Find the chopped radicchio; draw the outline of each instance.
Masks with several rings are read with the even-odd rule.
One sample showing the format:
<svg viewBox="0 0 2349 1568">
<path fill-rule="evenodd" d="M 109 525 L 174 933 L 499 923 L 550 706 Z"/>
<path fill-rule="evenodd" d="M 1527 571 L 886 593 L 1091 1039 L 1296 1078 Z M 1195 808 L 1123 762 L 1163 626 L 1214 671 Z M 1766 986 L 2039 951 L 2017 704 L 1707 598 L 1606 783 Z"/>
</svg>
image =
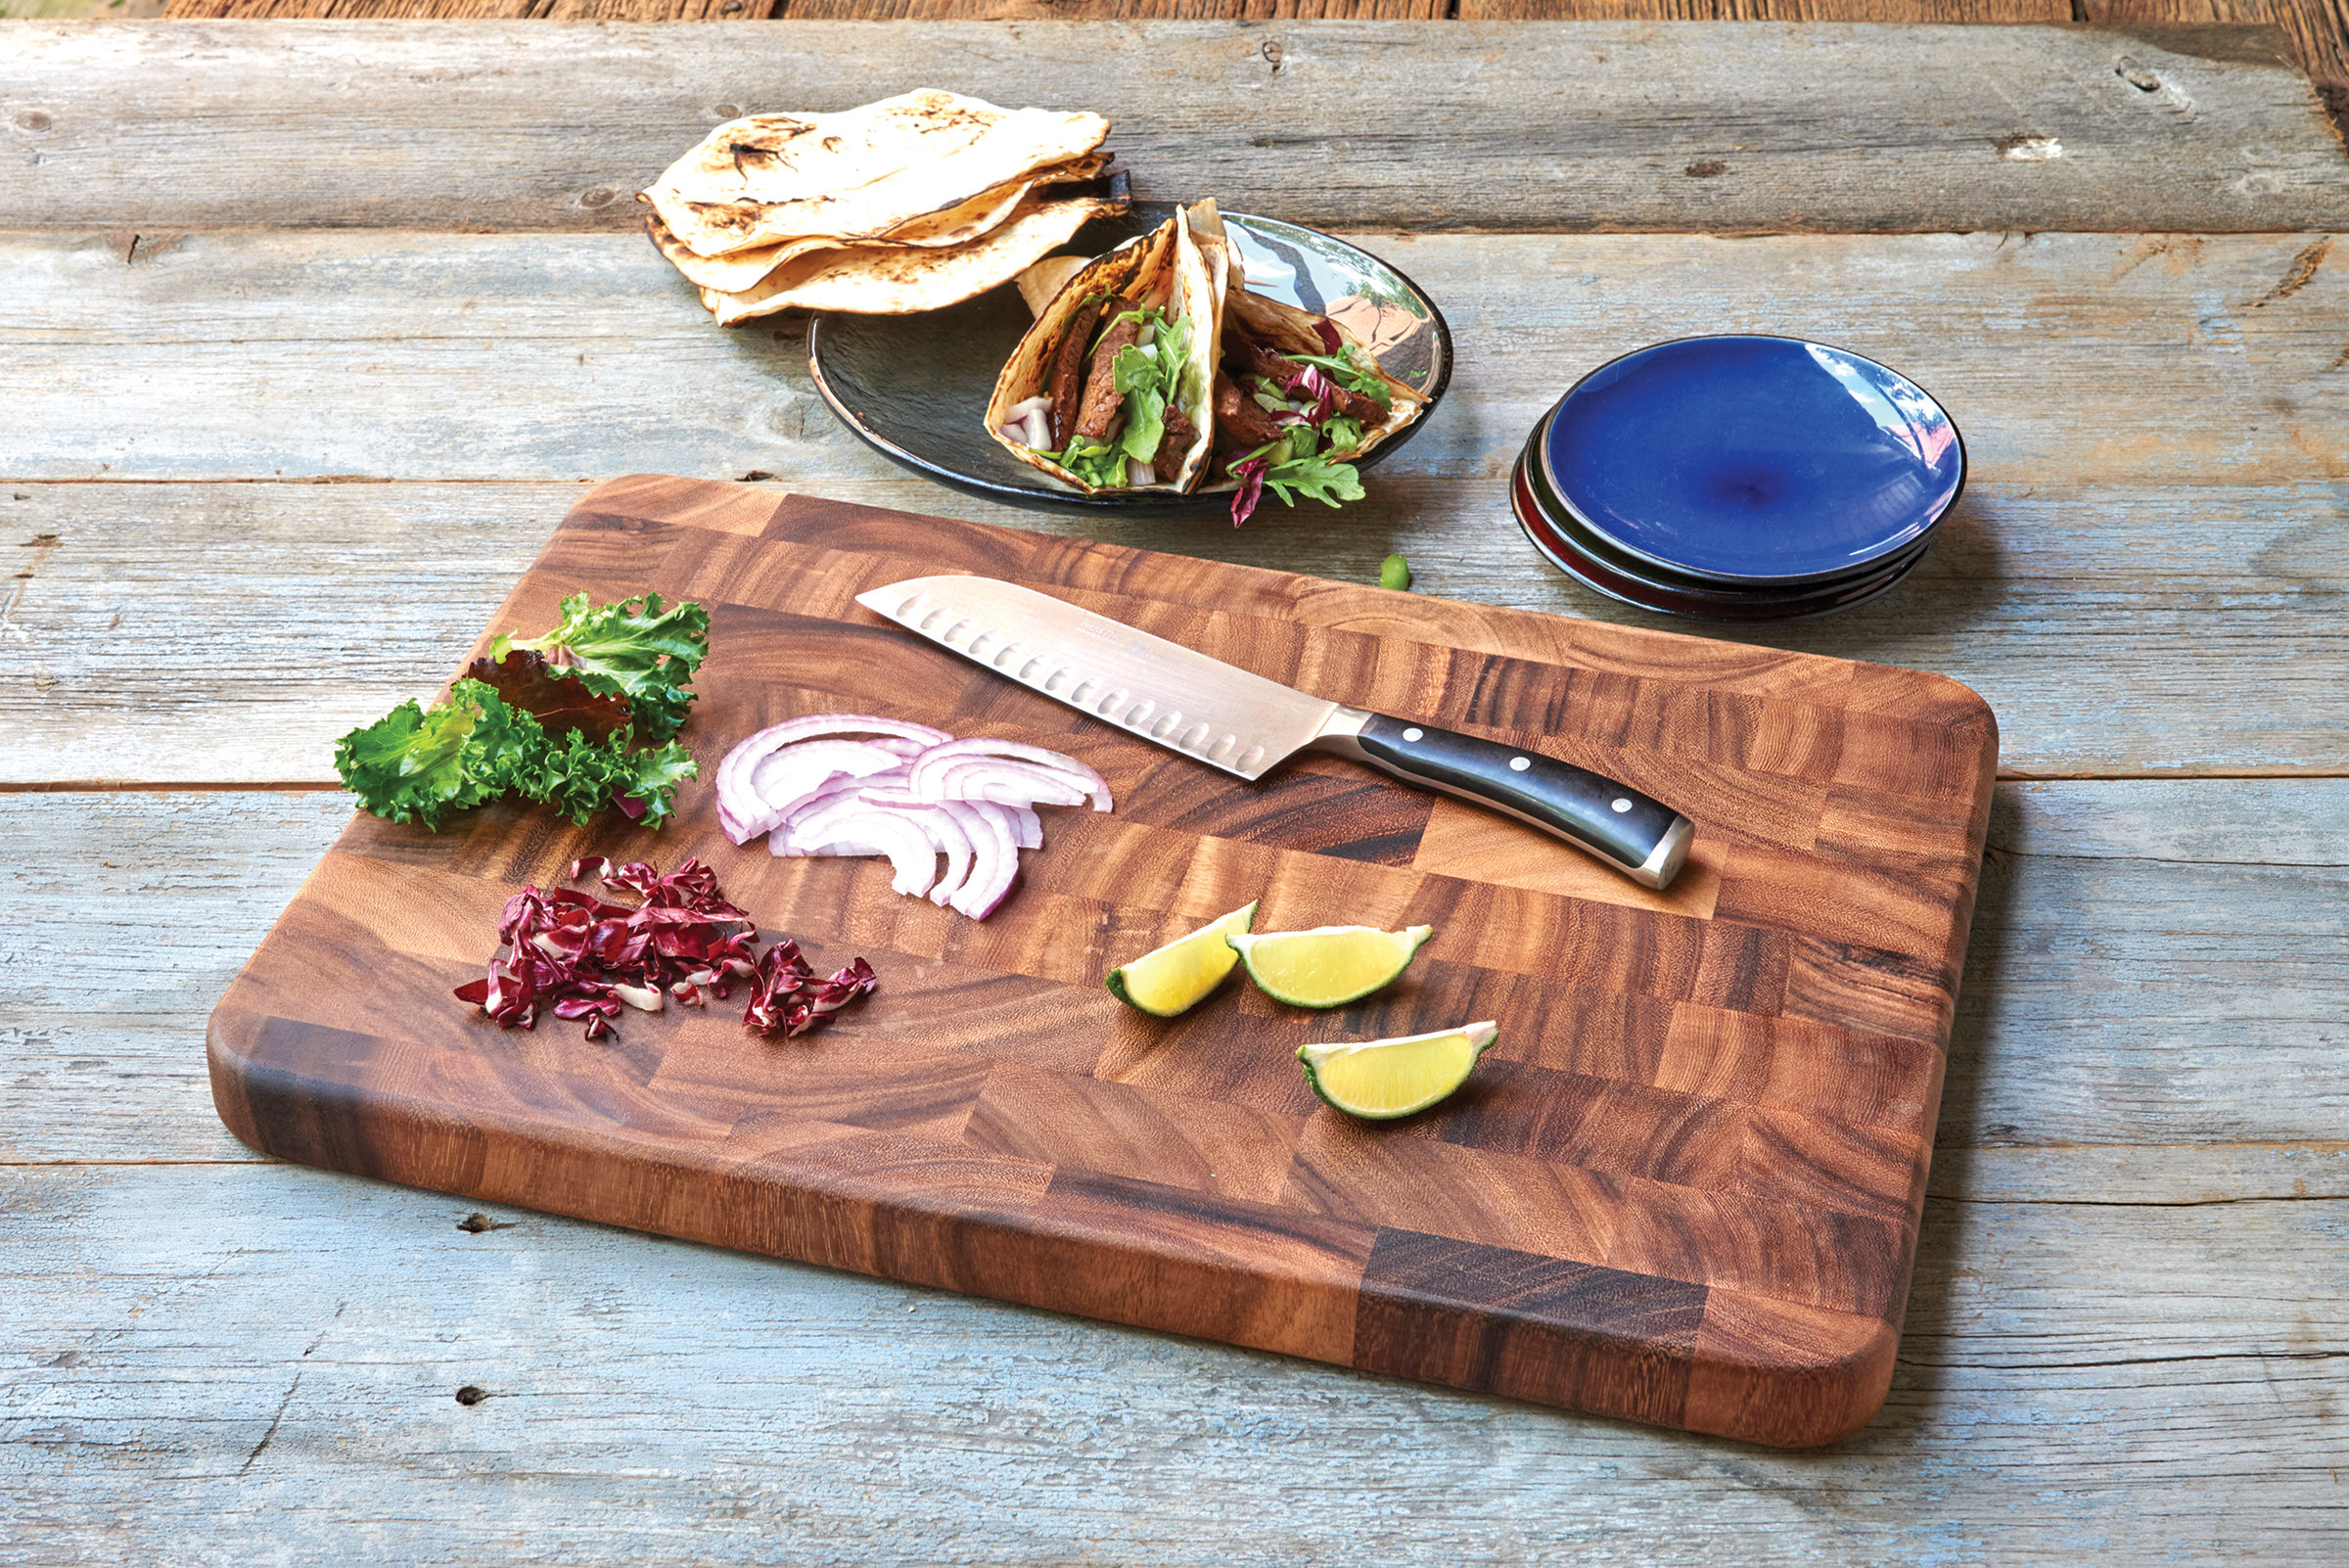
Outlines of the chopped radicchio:
<svg viewBox="0 0 2349 1568">
<path fill-rule="evenodd" d="M 1267 456 L 1259 455 L 1231 467 L 1228 471 L 1239 484 L 1229 508 L 1234 528 L 1244 525 L 1260 504 L 1266 477 L 1269 465 Z"/>
<path fill-rule="evenodd" d="M 862 956 L 826 979 L 818 981 L 794 941 L 785 940 L 772 945 L 760 961 L 754 980 L 753 995 L 745 1014 L 745 1028 L 771 1038 L 779 1033 L 787 1038 L 818 1028 L 832 1012 L 875 989 L 877 977 Z"/>
<path fill-rule="evenodd" d="M 641 860 L 615 866 L 603 855 L 586 855 L 572 863 L 570 879 L 597 878 L 603 887 L 635 895 L 642 902 L 630 908 L 576 889 L 528 886 L 508 899 L 498 925 L 502 955 L 493 957 L 486 977 L 455 988 L 456 998 L 480 1006 L 500 1027 L 533 1029 L 542 1004 L 563 1020 L 585 1020 L 585 1038 L 602 1038 L 624 1005 L 659 1011 L 666 995 L 694 1007 L 726 998 L 734 983 L 749 981 L 752 992 L 744 1027 L 761 1036 L 790 1038 L 813 1029 L 838 1008 L 875 989 L 877 977 L 863 958 L 818 982 L 794 942 L 787 939 L 757 954 L 758 930 L 748 913 L 723 898 L 712 869 L 691 856 L 667 877 Z"/>
</svg>

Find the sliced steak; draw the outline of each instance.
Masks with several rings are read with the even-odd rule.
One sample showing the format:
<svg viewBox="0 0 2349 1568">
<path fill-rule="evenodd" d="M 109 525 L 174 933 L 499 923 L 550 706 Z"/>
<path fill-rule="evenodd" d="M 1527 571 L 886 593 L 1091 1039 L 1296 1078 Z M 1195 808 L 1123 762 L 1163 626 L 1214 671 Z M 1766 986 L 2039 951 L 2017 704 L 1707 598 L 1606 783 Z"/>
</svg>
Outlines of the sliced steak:
<svg viewBox="0 0 2349 1568">
<path fill-rule="evenodd" d="M 1172 482 L 1183 459 L 1198 440 L 1198 428 L 1179 408 L 1171 405 L 1164 410 L 1164 436 L 1149 465 L 1161 482 Z"/>
<path fill-rule="evenodd" d="M 1123 399 L 1114 387 L 1114 366 L 1118 351 L 1135 343 L 1142 327 L 1137 321 L 1122 321 L 1113 326 L 1090 356 L 1075 435 L 1088 438 L 1107 439 L 1122 422 Z"/>
<path fill-rule="evenodd" d="M 1046 390 L 1052 400 L 1049 414 L 1054 450 L 1064 450 L 1073 431 L 1079 395 L 1082 385 L 1086 349 L 1102 310 L 1099 302 L 1084 305 L 1077 312 L 1055 351 Z"/>
<path fill-rule="evenodd" d="M 1225 358 L 1242 375 L 1262 375 L 1270 380 L 1276 388 L 1285 388 L 1303 367 L 1264 343 L 1252 339 L 1227 335 Z"/>
<path fill-rule="evenodd" d="M 1282 430 L 1272 415 L 1260 406 L 1227 376 L 1219 373 L 1216 383 L 1216 412 L 1219 445 L 1236 448 L 1243 453 L 1279 438 Z"/>
</svg>

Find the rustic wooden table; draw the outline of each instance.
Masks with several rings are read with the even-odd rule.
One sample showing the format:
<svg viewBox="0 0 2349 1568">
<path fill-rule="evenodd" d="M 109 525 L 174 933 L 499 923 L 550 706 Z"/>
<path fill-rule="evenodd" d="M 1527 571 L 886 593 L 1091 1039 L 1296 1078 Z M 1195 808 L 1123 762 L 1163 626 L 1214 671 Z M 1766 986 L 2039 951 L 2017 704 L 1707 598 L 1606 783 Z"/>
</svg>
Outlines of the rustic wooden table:
<svg viewBox="0 0 2349 1568">
<path fill-rule="evenodd" d="M 2267 30 L 1286 23 L 662 28 L 622 25 L 0 24 L 0 511 L 17 563 L 0 598 L 0 1561 L 1613 1562 L 2339 1562 L 2349 1550 L 2349 162 L 2303 76 Z M 1885 1413 L 1839 1450 L 1789 1455 L 1583 1417 L 446 1199 L 259 1160 L 213 1118 L 203 1072 L 204 1016 L 348 812 L 327 764 L 335 735 L 436 684 L 585 483 L 631 470 L 765 480 L 810 492 L 1050 529 L 905 479 L 837 429 L 811 393 L 796 320 L 721 334 L 633 229 L 632 191 L 715 119 L 755 106 L 851 104 L 915 83 L 1109 112 L 1142 196 L 1198 196 L 1350 232 L 1444 300 L 1462 363 L 1438 421 L 1347 512 L 1102 529 L 1119 541 L 1364 581 L 1401 549 L 1430 594 L 1664 625 L 1565 584 L 1517 535 L 1501 488 L 1513 445 L 1562 385 L 1632 345 L 1724 326 L 1810 334 L 1890 359 L 1941 394 L 1970 438 L 1973 484 L 1921 572 L 1891 598 L 1843 617 L 1733 636 L 1952 673 L 1998 708 L 2004 756 L 1900 1367 Z"/>
</svg>

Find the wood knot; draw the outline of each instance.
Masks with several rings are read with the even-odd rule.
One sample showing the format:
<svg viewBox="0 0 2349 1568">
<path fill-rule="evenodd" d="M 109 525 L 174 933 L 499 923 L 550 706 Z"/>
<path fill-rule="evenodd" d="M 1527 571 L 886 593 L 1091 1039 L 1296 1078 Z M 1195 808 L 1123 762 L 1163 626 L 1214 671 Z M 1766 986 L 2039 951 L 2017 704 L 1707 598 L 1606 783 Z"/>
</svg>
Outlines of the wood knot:
<svg viewBox="0 0 2349 1568">
<path fill-rule="evenodd" d="M 1687 164 L 1682 172 L 1687 177 L 1701 179 L 1717 177 L 1727 172 L 1727 166 L 1725 162 L 1715 160 L 1702 160 Z"/>
<path fill-rule="evenodd" d="M 484 1214 L 477 1212 L 456 1222 L 456 1228 L 472 1234 L 479 1234 L 499 1228 L 512 1228 L 511 1222 L 498 1221 Z"/>
<path fill-rule="evenodd" d="M 1267 39 L 1260 47 L 1260 52 L 1265 60 L 1269 64 L 1274 74 L 1279 74 L 1282 69 L 1284 54 L 1283 47 L 1277 39 Z"/>
<path fill-rule="evenodd" d="M 466 1407 L 476 1406 L 490 1397 L 486 1391 L 475 1385 L 465 1385 L 456 1391 L 454 1397 L 457 1403 Z"/>
<path fill-rule="evenodd" d="M 743 113 L 740 106 L 730 103 L 723 103 L 712 106 L 710 113 L 721 120 L 730 120 L 741 117 Z"/>
<path fill-rule="evenodd" d="M 47 133 L 53 126 L 52 116 L 45 112 L 33 109 L 17 112 L 11 121 L 17 129 L 32 134 Z"/>
<path fill-rule="evenodd" d="M 596 187 L 583 192 L 577 200 L 582 208 L 592 210 L 608 207 L 618 200 L 620 193 L 615 187 Z"/>
</svg>

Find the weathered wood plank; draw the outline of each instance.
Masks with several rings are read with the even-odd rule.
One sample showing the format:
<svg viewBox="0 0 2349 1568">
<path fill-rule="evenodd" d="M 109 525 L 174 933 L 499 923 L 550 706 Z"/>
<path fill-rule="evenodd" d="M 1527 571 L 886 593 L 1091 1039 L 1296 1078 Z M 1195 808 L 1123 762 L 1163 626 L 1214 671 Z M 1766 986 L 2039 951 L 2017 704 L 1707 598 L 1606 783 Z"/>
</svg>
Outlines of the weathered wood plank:
<svg viewBox="0 0 2349 1568">
<path fill-rule="evenodd" d="M 685 1540 L 696 1561 L 1104 1561 L 1184 1564 L 1359 1558 L 1405 1565 L 1550 1560 L 1657 1565 L 2073 1561 L 2087 1539 L 2097 1561 L 2226 1560 L 2328 1568 L 2349 1516 L 2332 1472 L 2349 1459 L 2338 1415 L 2349 1359 L 2338 1201 L 2120 1209 L 1933 1205 L 1890 1405 L 1860 1436 L 1824 1455 L 1774 1454 L 507 1211 L 477 1235 L 454 1200 L 288 1168 L 7 1172 L 6 1422 L 0 1440 L 20 1561 L 318 1559 L 397 1564 L 672 1561 Z"/>
<path fill-rule="evenodd" d="M 577 484 L 0 484 L 0 547 L 14 546 L 23 576 L 0 586 L 0 782 L 332 782 L 325 763 L 333 738 L 405 698 L 435 690 L 582 487 Z M 2032 494 L 1978 481 L 1966 513 L 1903 588 L 1879 603 L 1825 620 L 1726 631 L 1734 640 L 1934 669 L 1975 686 L 2002 715 L 2004 765 L 2027 776 L 2259 769 L 2338 772 L 2349 750 L 2337 702 L 2349 666 L 2340 603 L 2349 575 L 2349 529 L 2326 483 L 2134 493 L 2049 487 Z M 1405 552 L 1425 593 L 1721 636 L 1721 628 L 1635 612 L 1572 585 L 1534 555 L 1507 522 L 1463 508 L 1455 479 L 1378 475 L 1368 499 L 1342 512 L 1267 512 L 1246 530 L 1181 523 L 1092 526 L 973 502 L 907 477 L 824 481 L 823 494 L 1358 581 L 1373 581 L 1386 552 Z"/>
<path fill-rule="evenodd" d="M 1573 376 L 1627 346 L 1724 322 L 1822 336 L 1908 367 L 1949 402 L 1969 438 L 1974 482 L 1923 570 L 1889 599 L 1844 617 L 1734 633 L 1751 640 L 1941 669 L 1980 688 L 2006 718 L 2006 765 L 2025 774 L 2338 768 L 2349 648 L 2337 610 L 2349 559 L 2335 431 L 2349 424 L 2349 379 L 2338 374 L 2349 275 L 2323 240 L 1948 236 L 1897 240 L 1590 238 L 1373 239 L 1451 305 L 1464 366 L 1429 429 L 1346 511 L 1268 512 L 1247 530 L 1170 523 L 1109 530 L 1121 541 L 1364 580 L 1389 549 L 1406 552 L 1428 592 L 1667 624 L 1567 585 L 1519 540 L 1499 482 L 1521 434 Z M 538 474 L 568 479 L 635 468 L 729 476 L 762 471 L 814 493 L 1054 529 L 901 477 L 836 427 L 807 387 L 796 325 L 731 335 L 714 330 L 647 249 L 614 237 L 197 236 L 122 262 L 99 241 L 0 240 L 19 353 L 0 356 L 0 391 L 16 421 L 0 438 L 0 475 Z M 14 485 L 0 491 L 14 542 L 36 541 L 0 616 L 0 665 L 22 678 L 0 691 L 8 770 L 21 779 L 157 776 L 95 738 L 97 713 L 226 697 L 292 719 L 252 731 L 231 762 L 203 743 L 170 754 L 168 778 L 314 779 L 318 739 L 443 674 L 444 648 L 463 641 L 572 493 L 352 488 L 127 489 Z M 283 643 L 247 615 L 252 571 L 305 630 Z M 321 635 L 372 688 L 364 698 L 298 654 Z M 151 633 L 142 663 L 107 657 L 122 615 Z M 420 559 L 413 532 L 438 514 L 457 537 Z M 220 539 L 250 540 L 253 563 L 219 580 Z M 381 584 L 380 610 L 337 591 L 354 571 Z M 239 662 L 214 658 L 220 635 L 249 639 Z M 1909 324 L 1930 310 L 1938 336 L 1918 344 Z"/>
<path fill-rule="evenodd" d="M 579 229 L 634 226 L 634 192 L 715 122 L 744 108 L 847 107 L 924 80 L 1006 102 L 1099 106 L 1119 123 L 1112 141 L 1145 196 L 1199 197 L 1327 227 L 1863 231 L 2309 229 L 2349 225 L 2343 151 L 2314 93 L 2274 35 L 2182 33 L 2167 46 L 2145 30 L 1792 24 L 1281 23 L 825 23 L 717 30 L 620 23 L 281 23 L 264 32 L 226 23 L 15 24 L 0 71 L 1 226 L 177 229 L 244 225 Z M 2115 72 L 2151 70 L 2168 88 L 2143 92 Z"/>
<path fill-rule="evenodd" d="M 2069 0 L 1458 0 L 1460 20 L 1591 20 L 2000 23 L 2067 23 L 2075 19 Z"/>
<path fill-rule="evenodd" d="M 795 485 L 884 472 L 825 411 L 806 379 L 803 316 L 720 331 L 640 236 L 307 234 L 143 236 L 130 263 L 100 236 L 0 234 L 0 391 L 13 414 L 0 438 L 0 479 L 435 478 L 567 479 L 628 468 L 725 474 L 760 468 Z M 1965 430 L 1975 484 L 2163 486 L 2266 484 L 2339 477 L 2333 433 L 2349 420 L 2349 379 L 2335 373 L 2349 337 L 2349 253 L 2326 236 L 1934 235 L 1911 237 L 1357 236 L 1418 279 L 1448 310 L 1459 354 L 1450 402 L 1390 472 L 1498 476 L 1541 412 L 1584 371 L 1640 343 L 1725 327 L 1807 334 L 1883 357 L 1927 384 Z"/>
<path fill-rule="evenodd" d="M 2080 0 L 2079 20 L 2111 25 L 2202 23 L 2275 23 L 2290 37 L 2296 56 L 2338 114 L 2349 104 L 2349 5 L 2342 0 Z"/>
<path fill-rule="evenodd" d="M 2349 780 L 2230 781 L 2002 786 L 1945 1088 L 1932 1191 L 1976 1198 L 2171 1203 L 2349 1190 L 2349 1078 L 2340 1068 L 2349 999 L 2349 857 L 2338 838 L 2349 813 Z M 13 911 L 4 958 L 15 983 L 0 1017 L 0 1162 L 245 1158 L 216 1124 L 204 1084 L 204 1017 L 347 817 L 340 792 L 0 794 L 0 838 L 17 848 L 0 868 L 0 902 Z M 2329 821 L 2328 833 L 2270 843 L 2275 822 Z"/>
<path fill-rule="evenodd" d="M 841 5 L 819 0 L 175 0 L 164 14 L 175 20 L 248 19 L 529 18 L 534 20 L 625 22 L 795 20 L 1055 21 L 1062 22 L 1154 19 L 1205 20 L 1212 19 L 1280 20 L 1359 19 L 1444 20 L 1449 0 L 907 0 L 903 4 Z"/>
</svg>

